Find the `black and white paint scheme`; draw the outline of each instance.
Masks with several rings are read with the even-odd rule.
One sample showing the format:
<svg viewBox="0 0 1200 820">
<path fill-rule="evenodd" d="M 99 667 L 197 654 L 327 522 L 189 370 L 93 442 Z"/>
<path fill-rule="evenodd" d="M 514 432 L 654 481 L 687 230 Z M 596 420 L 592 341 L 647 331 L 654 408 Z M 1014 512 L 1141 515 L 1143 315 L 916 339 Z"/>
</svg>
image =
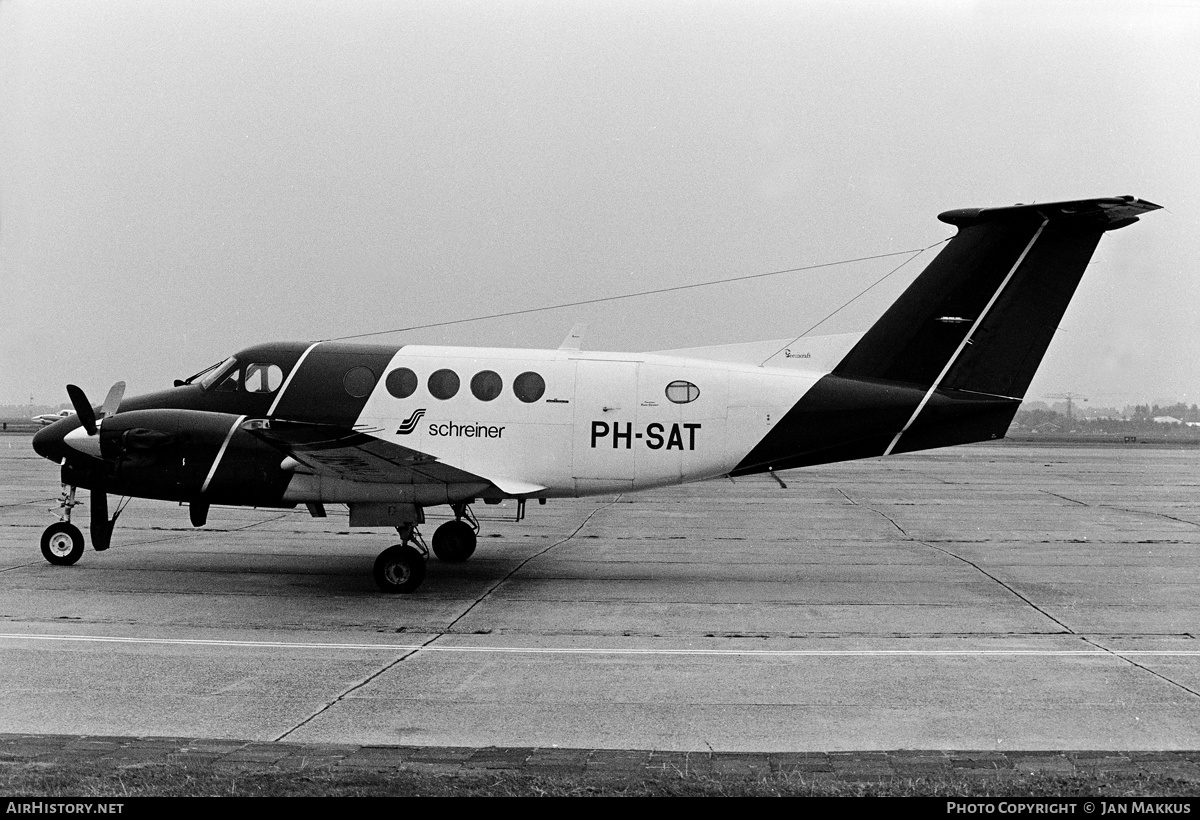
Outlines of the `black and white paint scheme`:
<svg viewBox="0 0 1200 820">
<path fill-rule="evenodd" d="M 1003 438 L 1100 239 L 1160 206 L 1128 197 L 949 211 L 939 216 L 959 232 L 873 327 L 863 334 L 800 338 L 639 354 L 583 351 L 578 329 L 557 349 L 542 350 L 328 342 L 265 344 L 245 349 L 164 391 L 124 400 L 124 382 L 114 384 L 98 413 L 75 384 L 67 387 L 77 413 L 36 433 L 34 450 L 62 466 L 62 520 L 44 531 L 41 551 L 51 563 L 72 564 L 84 553 L 83 535 L 69 520 L 78 486 L 91 489 L 91 540 L 98 551 L 109 548 L 116 516 L 108 517 L 107 494 L 188 502 L 193 525 L 202 526 L 210 505 L 305 506 L 321 517 L 326 503 L 348 504 L 350 526 L 395 526 L 403 542 L 379 554 L 373 575 L 384 592 L 413 592 L 424 580 L 426 549 L 417 529 L 427 507 L 449 505 L 456 516 L 435 531 L 431 548 L 443 561 L 465 561 L 475 550 L 478 525 L 469 508 L 476 500 L 528 502 L 629 491 Z"/>
</svg>

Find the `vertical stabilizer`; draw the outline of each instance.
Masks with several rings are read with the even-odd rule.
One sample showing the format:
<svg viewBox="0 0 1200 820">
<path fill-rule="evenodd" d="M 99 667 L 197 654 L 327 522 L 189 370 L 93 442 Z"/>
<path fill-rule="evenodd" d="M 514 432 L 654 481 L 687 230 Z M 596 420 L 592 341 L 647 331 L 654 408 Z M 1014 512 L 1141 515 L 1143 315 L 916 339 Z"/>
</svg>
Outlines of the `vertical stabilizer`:
<svg viewBox="0 0 1200 820">
<path fill-rule="evenodd" d="M 1138 216 L 1160 206 L 1130 197 L 948 211 L 938 217 L 960 231 L 828 375 L 816 383 L 731 472 L 731 476 L 1003 438 L 1049 345 L 1062 316 L 1103 233 L 1137 222 Z"/>
<path fill-rule="evenodd" d="M 834 373 L 848 378 L 870 378 L 1022 399 L 1103 233 L 1134 223 L 1139 215 L 1160 206 L 1129 197 L 995 208 L 954 210 L 941 214 L 938 218 L 959 228 L 959 233 L 835 368 Z"/>
</svg>

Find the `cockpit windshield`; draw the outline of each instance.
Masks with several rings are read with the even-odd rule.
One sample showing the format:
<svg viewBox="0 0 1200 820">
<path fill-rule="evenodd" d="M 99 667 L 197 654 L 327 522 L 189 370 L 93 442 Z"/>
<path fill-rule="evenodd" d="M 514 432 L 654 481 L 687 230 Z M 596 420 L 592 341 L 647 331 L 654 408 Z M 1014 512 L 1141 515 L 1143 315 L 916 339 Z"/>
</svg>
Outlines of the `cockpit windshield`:
<svg viewBox="0 0 1200 820">
<path fill-rule="evenodd" d="M 178 386 L 190 384 L 196 381 L 200 377 L 221 366 L 225 362 L 218 362 L 218 363 L 211 365 L 196 373 L 184 379 L 175 379 L 175 386 Z"/>
<path fill-rule="evenodd" d="M 189 378 L 186 383 L 191 383 L 196 380 L 206 390 L 221 379 L 225 375 L 237 364 L 237 360 L 231 356 L 223 361 Z"/>
</svg>

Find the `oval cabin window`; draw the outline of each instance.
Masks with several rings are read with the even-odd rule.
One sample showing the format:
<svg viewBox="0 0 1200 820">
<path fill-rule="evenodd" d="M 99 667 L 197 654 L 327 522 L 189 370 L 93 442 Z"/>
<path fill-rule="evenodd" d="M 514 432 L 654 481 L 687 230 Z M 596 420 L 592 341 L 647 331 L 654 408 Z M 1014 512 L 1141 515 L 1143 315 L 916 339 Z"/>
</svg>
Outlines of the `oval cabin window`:
<svg viewBox="0 0 1200 820">
<path fill-rule="evenodd" d="M 447 400 L 456 395 L 460 386 L 460 379 L 454 371 L 447 369 L 441 369 L 430 375 L 428 382 L 428 390 L 436 399 Z"/>
<path fill-rule="evenodd" d="M 358 366 L 352 368 L 345 373 L 343 383 L 345 391 L 352 397 L 359 398 L 369 395 L 376 383 L 376 377 L 372 370 L 363 366 Z"/>
<path fill-rule="evenodd" d="M 535 372 L 525 372 L 516 377 L 513 383 L 513 390 L 515 394 L 522 402 L 531 403 L 540 399 L 545 393 L 546 385 L 542 376 Z"/>
<path fill-rule="evenodd" d="M 476 398 L 482 401 L 491 401 L 499 396 L 503 388 L 503 382 L 500 376 L 492 371 L 485 370 L 478 373 L 471 380 L 471 391 Z"/>
<path fill-rule="evenodd" d="M 670 382 L 666 389 L 666 396 L 670 402 L 679 404 L 688 403 L 697 399 L 699 395 L 699 388 L 695 385 L 689 382 L 680 380 Z"/>
<path fill-rule="evenodd" d="M 409 368 L 399 368 L 388 373 L 385 384 L 389 394 L 398 399 L 403 399 L 412 395 L 416 390 L 418 383 L 417 375 Z"/>
</svg>

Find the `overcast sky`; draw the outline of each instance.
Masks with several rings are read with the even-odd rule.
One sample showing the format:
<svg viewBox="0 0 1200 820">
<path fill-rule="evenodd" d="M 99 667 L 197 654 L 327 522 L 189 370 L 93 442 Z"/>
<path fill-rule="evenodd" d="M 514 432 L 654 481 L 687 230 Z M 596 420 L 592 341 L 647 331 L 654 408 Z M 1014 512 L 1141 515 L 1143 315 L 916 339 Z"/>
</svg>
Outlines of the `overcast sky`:
<svg viewBox="0 0 1200 820">
<path fill-rule="evenodd" d="M 0 1 L 0 403 L 60 403 L 72 381 L 98 402 L 117 378 L 134 394 L 163 388 L 246 345 L 269 340 L 335 337 L 919 248 L 955 233 L 935 216 L 946 209 L 1132 193 L 1167 208 L 1104 238 L 1027 398 L 1070 390 L 1105 405 L 1165 398 L 1200 400 L 1200 4 L 1186 2 L 582 2 L 327 2 Z M 389 341 L 556 347 L 574 322 L 590 322 L 587 349 L 647 350 L 795 336 L 904 260 L 898 257 L 739 284 L 381 337 Z M 929 260 L 930 252 L 820 328 L 820 333 L 864 329 Z"/>
</svg>

